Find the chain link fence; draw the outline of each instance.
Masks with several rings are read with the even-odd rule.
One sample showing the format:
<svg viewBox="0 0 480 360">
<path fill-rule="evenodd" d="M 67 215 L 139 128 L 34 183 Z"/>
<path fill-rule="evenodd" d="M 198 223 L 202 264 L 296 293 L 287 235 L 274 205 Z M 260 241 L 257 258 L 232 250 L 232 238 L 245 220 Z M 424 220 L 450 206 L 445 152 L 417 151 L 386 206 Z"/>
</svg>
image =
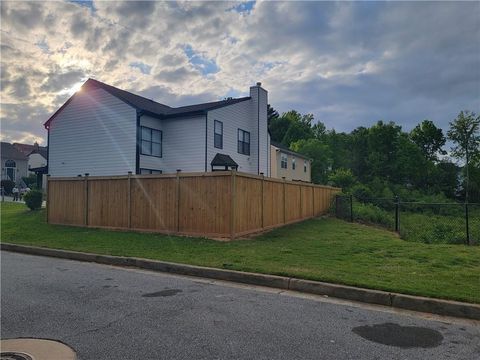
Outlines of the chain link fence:
<svg viewBox="0 0 480 360">
<path fill-rule="evenodd" d="M 335 216 L 348 221 L 353 221 L 376 225 L 395 231 L 405 240 L 434 244 L 459 244 L 476 245 L 480 244 L 480 203 L 442 203 L 404 202 L 397 198 L 393 199 L 385 198 L 370 198 L 360 199 L 347 195 L 337 195 L 335 202 Z"/>
</svg>

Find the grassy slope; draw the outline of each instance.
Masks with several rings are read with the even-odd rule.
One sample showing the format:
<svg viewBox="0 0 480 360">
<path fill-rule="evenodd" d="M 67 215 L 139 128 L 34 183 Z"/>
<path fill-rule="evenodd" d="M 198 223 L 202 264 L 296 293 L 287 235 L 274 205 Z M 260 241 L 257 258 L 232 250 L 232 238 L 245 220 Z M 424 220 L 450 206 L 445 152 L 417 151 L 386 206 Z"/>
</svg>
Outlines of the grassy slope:
<svg viewBox="0 0 480 360">
<path fill-rule="evenodd" d="M 303 278 L 412 294 L 480 303 L 480 247 L 467 247 L 455 245 L 431 245 L 408 242 L 399 239 L 392 233 L 379 229 L 328 218 L 312 220 L 278 229 L 253 239 L 225 243 L 205 239 L 101 230 L 49 225 L 44 222 L 45 211 L 30 212 L 23 205 L 7 203 L 2 205 L 1 233 L 2 241 L 7 242 L 123 256 L 132 256 L 214 267 L 291 276 Z"/>
</svg>

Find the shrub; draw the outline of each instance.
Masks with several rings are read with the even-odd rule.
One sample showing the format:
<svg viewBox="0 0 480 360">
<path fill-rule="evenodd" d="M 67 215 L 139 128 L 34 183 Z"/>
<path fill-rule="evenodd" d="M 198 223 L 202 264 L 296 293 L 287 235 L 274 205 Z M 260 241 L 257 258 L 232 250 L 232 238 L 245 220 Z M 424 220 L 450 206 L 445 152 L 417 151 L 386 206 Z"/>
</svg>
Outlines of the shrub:
<svg viewBox="0 0 480 360">
<path fill-rule="evenodd" d="M 366 185 L 362 184 L 357 184 L 352 187 L 351 192 L 354 197 L 358 200 L 362 202 L 368 202 L 373 196 L 372 192 L 371 191 Z"/>
<path fill-rule="evenodd" d="M 366 204 L 358 203 L 354 205 L 354 209 L 353 211 L 355 220 L 356 219 L 364 222 L 382 225 L 388 228 L 393 228 L 394 223 L 393 214 L 382 209 L 372 204 Z"/>
<path fill-rule="evenodd" d="M 4 190 L 6 195 L 7 193 L 9 196 L 12 192 L 13 187 L 15 186 L 15 182 L 14 182 L 10 180 L 1 180 L 1 188 L 2 186 Z"/>
<path fill-rule="evenodd" d="M 43 199 L 43 195 L 41 191 L 35 190 L 31 190 L 24 195 L 24 200 L 28 208 L 32 210 L 40 209 L 42 204 Z"/>
</svg>

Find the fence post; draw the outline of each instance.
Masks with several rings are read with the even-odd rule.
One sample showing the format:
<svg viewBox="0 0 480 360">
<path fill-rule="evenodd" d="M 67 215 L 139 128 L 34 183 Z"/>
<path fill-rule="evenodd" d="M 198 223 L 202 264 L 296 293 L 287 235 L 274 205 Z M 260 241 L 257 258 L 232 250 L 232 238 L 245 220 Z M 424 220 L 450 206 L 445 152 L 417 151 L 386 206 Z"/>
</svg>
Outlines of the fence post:
<svg viewBox="0 0 480 360">
<path fill-rule="evenodd" d="M 51 175 L 49 174 L 47 174 L 46 181 L 47 179 L 46 188 L 46 211 L 47 223 L 49 223 L 50 201 L 50 185 L 49 183 Z"/>
<path fill-rule="evenodd" d="M 127 188 L 128 193 L 127 194 L 128 220 L 128 221 L 127 225 L 130 230 L 131 226 L 131 181 L 132 171 L 128 171 Z"/>
<path fill-rule="evenodd" d="M 399 232 L 399 197 L 397 196 L 396 195 L 394 199 L 395 207 L 395 232 Z"/>
<path fill-rule="evenodd" d="M 88 214 L 89 202 L 88 185 L 88 181 L 89 173 L 85 173 L 84 184 L 84 195 L 85 197 L 84 202 L 85 206 L 84 219 L 85 226 L 88 226 Z"/>
<path fill-rule="evenodd" d="M 465 214 L 466 232 L 466 244 L 469 245 L 470 245 L 470 241 L 469 224 L 469 215 L 468 206 L 468 202 L 466 202 L 465 205 Z"/>
<path fill-rule="evenodd" d="M 283 181 L 283 219 L 284 225 L 286 222 L 286 178 L 284 177 L 282 177 Z"/>
<path fill-rule="evenodd" d="M 350 195 L 350 222 L 353 222 L 353 195 Z"/>
<path fill-rule="evenodd" d="M 230 236 L 231 240 L 235 240 L 235 223 L 236 193 L 236 171 L 232 169 L 231 172 L 231 205 L 230 224 L 230 228 L 231 232 Z"/>
<path fill-rule="evenodd" d="M 264 185 L 265 177 L 263 172 L 261 172 L 260 175 L 262 176 L 261 185 L 261 227 L 263 230 L 264 226 Z"/>
<path fill-rule="evenodd" d="M 180 212 L 179 205 L 180 207 L 180 174 L 181 170 L 177 168 L 176 173 L 176 230 L 178 234 L 180 230 L 180 222 L 179 218 Z"/>
<path fill-rule="evenodd" d="M 303 186 L 301 185 L 299 185 L 300 193 L 300 219 L 303 219 Z"/>
</svg>

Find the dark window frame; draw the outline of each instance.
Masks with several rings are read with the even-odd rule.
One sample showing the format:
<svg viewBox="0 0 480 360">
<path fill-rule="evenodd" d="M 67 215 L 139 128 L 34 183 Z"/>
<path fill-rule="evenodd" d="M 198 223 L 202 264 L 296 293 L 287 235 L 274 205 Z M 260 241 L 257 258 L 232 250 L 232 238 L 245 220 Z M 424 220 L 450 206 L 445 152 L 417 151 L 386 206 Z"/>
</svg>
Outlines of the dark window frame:
<svg viewBox="0 0 480 360">
<path fill-rule="evenodd" d="M 140 174 L 143 175 L 153 174 L 152 172 L 154 171 L 159 173 L 155 173 L 155 175 L 159 174 L 158 175 L 163 173 L 163 171 L 161 170 L 145 168 L 140 168 Z M 150 172 L 146 174 L 142 174 L 142 171 L 148 171 Z"/>
<path fill-rule="evenodd" d="M 163 156 L 163 131 L 158 129 L 151 128 L 146 126 L 140 126 L 140 154 L 142 155 L 155 157 L 162 158 Z M 153 144 L 157 144 L 160 145 L 160 155 L 153 154 Z M 146 129 L 150 131 L 150 140 L 144 140 L 143 137 L 143 130 Z M 143 145 L 144 141 L 146 143 L 150 143 L 150 154 L 144 152 L 143 149 Z M 160 136 L 160 142 L 154 141 L 153 140 L 153 133 L 155 132 L 159 132 Z"/>
<path fill-rule="evenodd" d="M 237 153 L 245 155 L 250 156 L 250 146 L 251 142 L 250 132 L 238 128 L 237 135 Z M 248 134 L 248 141 L 246 141 L 247 136 L 245 135 Z"/>
<path fill-rule="evenodd" d="M 304 173 L 308 172 L 307 171 L 307 164 L 308 164 L 306 159 L 305 161 L 304 159 Z"/>
<path fill-rule="evenodd" d="M 294 156 L 292 159 L 292 170 L 296 170 L 296 159 Z"/>
<path fill-rule="evenodd" d="M 216 148 L 223 149 L 223 122 L 216 120 L 214 120 L 214 147 Z M 221 129 L 220 133 L 217 133 L 217 124 L 219 124 L 221 128 Z"/>
</svg>

